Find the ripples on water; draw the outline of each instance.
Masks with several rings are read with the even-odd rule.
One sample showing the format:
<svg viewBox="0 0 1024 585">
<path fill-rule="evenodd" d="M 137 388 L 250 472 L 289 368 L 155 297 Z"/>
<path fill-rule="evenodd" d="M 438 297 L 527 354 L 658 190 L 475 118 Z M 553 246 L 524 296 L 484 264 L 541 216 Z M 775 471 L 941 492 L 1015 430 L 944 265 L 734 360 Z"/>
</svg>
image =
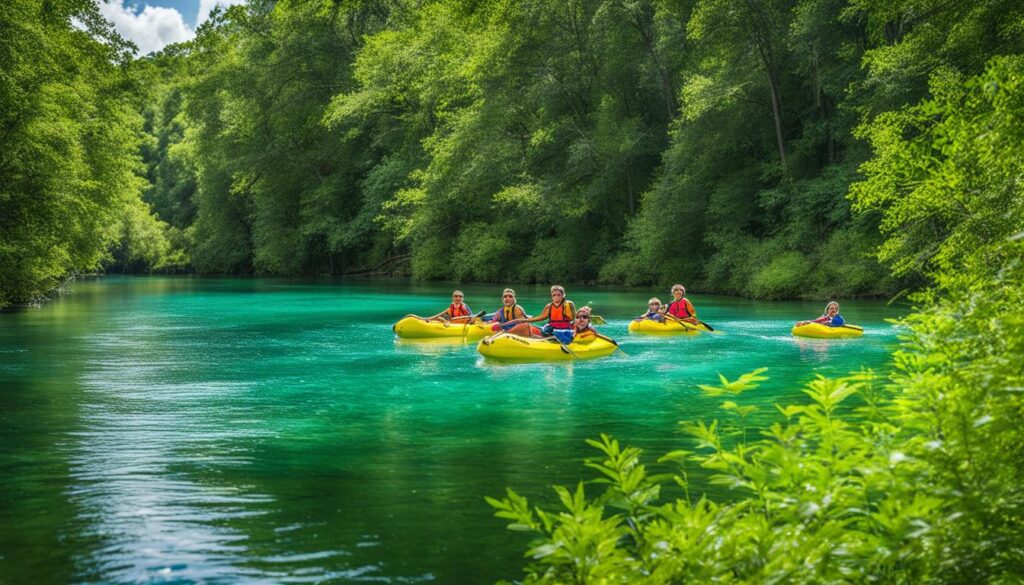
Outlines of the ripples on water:
<svg viewBox="0 0 1024 585">
<path fill-rule="evenodd" d="M 73 294 L 37 310 L 0 317 L 0 433 L 0 462 L 7 471 L 0 478 L 0 571 L 14 582 L 253 582 L 485 582 L 518 575 L 525 537 L 506 532 L 481 499 L 509 487 L 551 503 L 549 485 L 589 476 L 579 461 L 589 453 L 582 440 L 605 430 L 655 456 L 685 440 L 674 432 L 678 420 L 717 417 L 716 401 L 703 398 L 694 386 L 768 365 L 771 383 L 743 398 L 769 418 L 773 402 L 802 399 L 797 385 L 819 372 L 833 374 L 882 364 L 895 332 L 882 319 L 895 312 L 876 303 L 848 303 L 843 312 L 867 328 L 864 340 L 795 340 L 787 333 L 793 320 L 816 314 L 817 304 L 757 304 L 740 300 L 695 297 L 702 317 L 723 333 L 690 337 L 639 337 L 627 335 L 628 316 L 642 309 L 649 292 L 588 291 L 610 322 L 600 330 L 618 339 L 626 353 L 605 360 L 551 364 L 496 364 L 477 355 L 473 345 L 394 341 L 390 322 L 409 311 L 428 313 L 446 304 L 447 287 L 365 283 L 313 286 L 278 281 L 114 278 L 76 284 Z M 539 309 L 545 289 L 521 290 L 521 303 Z M 475 301 L 494 287 L 464 287 Z"/>
</svg>

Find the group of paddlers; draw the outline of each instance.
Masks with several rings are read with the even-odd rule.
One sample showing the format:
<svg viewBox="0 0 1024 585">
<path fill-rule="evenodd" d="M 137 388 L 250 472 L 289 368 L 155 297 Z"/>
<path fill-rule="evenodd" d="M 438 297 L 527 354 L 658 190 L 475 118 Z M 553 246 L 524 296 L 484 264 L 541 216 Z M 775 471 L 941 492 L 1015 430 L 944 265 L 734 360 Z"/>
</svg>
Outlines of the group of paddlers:
<svg viewBox="0 0 1024 585">
<path fill-rule="evenodd" d="M 492 330 L 527 337 L 542 338 L 553 337 L 562 343 L 597 335 L 591 323 L 591 310 L 589 306 L 576 307 L 575 303 L 567 299 L 565 289 L 560 285 L 555 285 L 550 288 L 551 302 L 547 303 L 539 314 L 531 318 L 517 302 L 515 291 L 507 287 L 502 293 L 502 306 L 489 316 L 484 311 L 474 314 L 465 302 L 463 291 L 453 291 L 451 304 L 443 311 L 426 319 L 473 323 L 477 319 L 492 323 Z M 653 298 L 649 301 L 648 310 L 638 319 L 673 320 L 697 323 L 695 310 L 692 304 L 685 296 L 685 288 L 679 284 L 672 286 L 673 301 L 664 307 L 659 299 Z M 532 324 L 547 321 L 540 328 Z"/>
<path fill-rule="evenodd" d="M 465 301 L 464 293 L 456 289 L 452 295 L 452 303 L 443 311 L 426 319 L 448 322 L 473 323 L 478 319 L 492 324 L 492 331 L 536 338 L 555 338 L 563 344 L 597 334 L 593 328 L 591 310 L 589 306 L 576 307 L 575 303 L 567 299 L 564 286 L 555 285 L 550 288 L 551 299 L 537 316 L 531 316 L 517 303 L 515 291 L 507 287 L 502 293 L 502 306 L 489 315 L 484 311 L 474 314 Z M 686 291 L 681 283 L 671 286 L 672 301 L 665 306 L 659 298 L 650 298 L 646 312 L 639 316 L 636 320 L 677 321 L 692 324 L 703 324 L 698 320 L 693 304 L 685 297 Z M 832 301 L 827 304 L 823 315 L 817 319 L 797 322 L 797 326 L 818 323 L 832 327 L 841 327 L 845 322 L 839 314 L 839 303 Z M 541 328 L 532 324 L 547 321 Z"/>
</svg>

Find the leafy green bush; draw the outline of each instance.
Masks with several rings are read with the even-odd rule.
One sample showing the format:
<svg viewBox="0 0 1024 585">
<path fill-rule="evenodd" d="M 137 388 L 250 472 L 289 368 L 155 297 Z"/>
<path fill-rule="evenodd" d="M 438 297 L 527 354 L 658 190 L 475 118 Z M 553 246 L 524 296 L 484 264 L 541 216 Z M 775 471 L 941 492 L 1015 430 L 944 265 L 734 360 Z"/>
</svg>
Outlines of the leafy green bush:
<svg viewBox="0 0 1024 585">
<path fill-rule="evenodd" d="M 787 298 L 798 297 L 806 286 L 807 275 L 813 272 L 814 267 L 809 259 L 803 253 L 795 251 L 790 251 L 775 256 L 760 270 L 756 272 L 749 284 L 749 290 L 754 291 L 759 298 Z"/>
</svg>

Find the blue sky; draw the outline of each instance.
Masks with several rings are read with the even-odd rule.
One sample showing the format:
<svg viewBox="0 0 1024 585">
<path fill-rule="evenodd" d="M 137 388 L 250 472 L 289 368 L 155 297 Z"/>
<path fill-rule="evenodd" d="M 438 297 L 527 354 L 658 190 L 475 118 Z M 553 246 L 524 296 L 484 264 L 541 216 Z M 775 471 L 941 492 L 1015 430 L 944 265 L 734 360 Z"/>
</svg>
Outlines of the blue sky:
<svg viewBox="0 0 1024 585">
<path fill-rule="evenodd" d="M 159 50 L 168 44 L 192 39 L 196 27 L 208 18 L 210 11 L 217 5 L 227 6 L 244 2 L 244 0 L 100 0 L 99 5 L 101 14 L 113 23 L 120 34 L 138 45 L 140 55 Z"/>
</svg>

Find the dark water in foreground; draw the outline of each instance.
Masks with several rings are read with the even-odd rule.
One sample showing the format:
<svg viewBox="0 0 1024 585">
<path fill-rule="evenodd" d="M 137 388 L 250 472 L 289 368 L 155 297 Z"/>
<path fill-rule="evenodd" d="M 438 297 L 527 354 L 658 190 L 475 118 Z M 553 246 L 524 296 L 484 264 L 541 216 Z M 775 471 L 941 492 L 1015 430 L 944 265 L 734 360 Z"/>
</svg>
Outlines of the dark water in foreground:
<svg viewBox="0 0 1024 585">
<path fill-rule="evenodd" d="M 768 303 L 693 294 L 699 315 L 724 333 L 694 337 L 639 337 L 626 334 L 627 319 L 643 310 L 652 290 L 570 289 L 576 303 L 590 302 L 610 322 L 600 330 L 618 339 L 628 355 L 580 363 L 498 365 L 481 360 L 471 345 L 396 343 L 389 326 L 404 313 L 432 314 L 447 305 L 450 286 L 392 281 L 304 282 L 262 279 L 110 278 L 75 283 L 69 294 L 38 309 L 0 316 L 0 583 L 456 582 L 481 583 L 519 576 L 526 536 L 506 531 L 482 499 L 508 487 L 553 506 L 552 485 L 591 476 L 579 461 L 592 453 L 582 440 L 604 431 L 655 456 L 684 445 L 676 421 L 718 417 L 718 399 L 704 398 L 694 386 L 768 365 L 771 381 L 738 401 L 761 406 L 762 422 L 773 416 L 772 403 L 802 401 L 798 384 L 818 373 L 833 374 L 883 365 L 897 332 L 883 320 L 898 311 L 878 302 L 846 301 L 842 314 L 867 330 L 862 340 L 796 340 L 788 334 L 794 319 L 818 316 L 824 303 Z M 497 308 L 499 286 L 463 287 L 473 310 Z M 547 288 L 519 286 L 520 302 L 533 312 L 540 310 Z"/>
</svg>

